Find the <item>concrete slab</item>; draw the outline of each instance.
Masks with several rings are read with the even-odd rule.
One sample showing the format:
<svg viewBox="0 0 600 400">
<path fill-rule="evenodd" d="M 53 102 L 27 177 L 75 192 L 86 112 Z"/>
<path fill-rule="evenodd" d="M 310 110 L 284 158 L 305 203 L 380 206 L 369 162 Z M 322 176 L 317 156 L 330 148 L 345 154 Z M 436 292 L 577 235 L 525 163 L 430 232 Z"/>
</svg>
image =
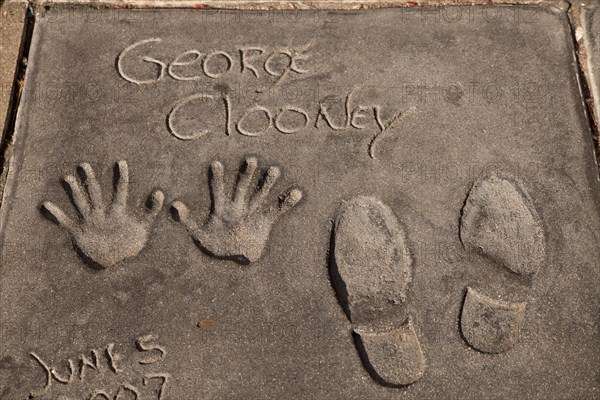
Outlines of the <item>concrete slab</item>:
<svg viewBox="0 0 600 400">
<path fill-rule="evenodd" d="M 8 1 L 0 4 L 0 127 L 3 133 L 9 108 L 15 76 L 15 71 L 18 64 L 18 60 L 22 37 L 24 30 L 25 16 L 27 8 L 27 2 L 21 1 Z"/>
<path fill-rule="evenodd" d="M 96 23 L 87 12 L 52 7 L 37 19 L 15 137 L 16 141 L 1 217 L 0 313 L 0 392 L 5 399 L 501 399 L 594 398 L 600 396 L 599 299 L 600 257 L 599 182 L 574 64 L 574 51 L 567 16 L 560 9 L 542 6 L 450 7 L 438 9 L 260 13 L 196 10 L 118 10 Z"/>
</svg>

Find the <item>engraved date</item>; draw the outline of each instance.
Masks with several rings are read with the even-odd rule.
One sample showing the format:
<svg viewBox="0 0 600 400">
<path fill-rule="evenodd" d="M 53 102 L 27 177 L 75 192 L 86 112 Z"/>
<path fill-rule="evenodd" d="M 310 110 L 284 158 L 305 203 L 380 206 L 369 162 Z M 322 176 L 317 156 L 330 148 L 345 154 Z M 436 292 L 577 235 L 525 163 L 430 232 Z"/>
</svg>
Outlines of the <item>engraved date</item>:
<svg viewBox="0 0 600 400">
<path fill-rule="evenodd" d="M 36 352 L 31 352 L 30 356 L 45 377 L 45 386 L 30 391 L 29 398 L 34 399 L 58 390 L 78 385 L 87 385 L 94 375 L 107 375 L 118 376 L 129 370 L 135 369 L 136 366 L 147 366 L 161 363 L 167 355 L 166 349 L 158 343 L 157 335 L 148 334 L 137 338 L 134 344 L 134 359 L 127 362 L 124 358 L 115 348 L 115 343 L 110 343 L 102 348 L 93 349 L 76 357 L 69 358 L 54 364 Z M 160 400 L 165 400 L 166 387 L 171 378 L 170 374 L 166 372 L 156 372 L 142 371 L 137 382 L 125 382 L 112 389 L 100 388 L 90 388 L 85 400 L 100 400 L 141 399 L 143 390 L 153 392 L 153 397 L 144 396 L 145 399 Z M 75 400 L 70 397 L 64 395 L 57 398 L 63 400 Z"/>
</svg>

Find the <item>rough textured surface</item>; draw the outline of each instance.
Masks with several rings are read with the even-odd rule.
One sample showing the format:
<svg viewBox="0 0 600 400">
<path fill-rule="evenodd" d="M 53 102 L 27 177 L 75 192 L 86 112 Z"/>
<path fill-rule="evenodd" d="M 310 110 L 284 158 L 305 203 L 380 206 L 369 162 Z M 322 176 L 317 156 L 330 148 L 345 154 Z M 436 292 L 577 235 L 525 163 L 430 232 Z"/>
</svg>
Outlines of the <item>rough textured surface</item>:
<svg viewBox="0 0 600 400">
<path fill-rule="evenodd" d="M 117 399 L 225 399 L 591 399 L 599 396 L 600 355 L 598 346 L 600 233 L 597 172 L 573 63 L 572 40 L 565 13 L 542 6 L 523 7 L 471 7 L 424 11 L 392 10 L 304 13 L 213 12 L 205 10 L 136 11 L 115 9 L 113 13 L 52 9 L 38 17 L 15 137 L 16 141 L 0 220 L 2 236 L 0 272 L 0 395 L 4 399 Z M 391 209 L 402 224 L 413 261 L 413 277 L 407 299 L 413 327 L 428 365 L 422 378 L 407 387 L 390 387 L 371 377 L 357 349 L 351 326 L 328 278 L 332 224 L 341 203 L 359 196 L 375 197 Z M 78 218 L 60 179 L 85 161 L 92 166 L 108 205 L 115 161 L 126 160 L 129 168 L 128 213 L 140 221 L 146 214 L 148 195 L 159 189 L 166 198 L 141 252 L 106 269 L 90 268 L 74 248 L 70 234 L 44 216 L 40 205 L 49 200 L 73 219 Z M 265 199 L 266 210 L 284 205 L 288 188 L 298 188 L 304 197 L 272 226 L 261 256 L 245 265 L 198 249 L 183 224 L 173 220 L 173 201 L 184 203 L 199 227 L 211 214 L 210 165 L 218 160 L 223 166 L 226 199 L 232 199 L 240 164 L 255 155 L 263 177 L 269 166 L 277 166 L 282 174 Z M 527 279 L 462 246 L 459 234 L 461 211 L 473 183 L 497 171 L 506 171 L 523 181 L 546 233 L 546 265 Z M 460 319 L 465 287 L 473 287 L 491 299 L 527 303 L 527 318 L 514 349 L 496 355 L 475 351 L 461 338 Z"/>
<path fill-rule="evenodd" d="M 462 212 L 460 231 L 461 240 L 466 249 L 470 251 L 477 251 L 499 263 L 514 272 L 521 275 L 532 275 L 538 272 L 545 259 L 545 242 L 542 224 L 530 198 L 520 182 L 513 177 L 498 175 L 492 175 L 475 183 L 469 194 Z"/>
<path fill-rule="evenodd" d="M 15 78 L 15 71 L 18 65 L 18 59 L 24 27 L 27 3 L 23 1 L 8 1 L 0 4 L 0 128 L 4 133 L 6 119 L 10 104 L 12 91 Z"/>
<path fill-rule="evenodd" d="M 461 329 L 464 339 L 474 348 L 485 353 L 500 353 L 513 348 L 518 339 L 521 323 L 525 315 L 526 303 L 513 303 L 492 299 L 478 292 L 472 288 L 467 288 L 461 315 Z"/>
</svg>

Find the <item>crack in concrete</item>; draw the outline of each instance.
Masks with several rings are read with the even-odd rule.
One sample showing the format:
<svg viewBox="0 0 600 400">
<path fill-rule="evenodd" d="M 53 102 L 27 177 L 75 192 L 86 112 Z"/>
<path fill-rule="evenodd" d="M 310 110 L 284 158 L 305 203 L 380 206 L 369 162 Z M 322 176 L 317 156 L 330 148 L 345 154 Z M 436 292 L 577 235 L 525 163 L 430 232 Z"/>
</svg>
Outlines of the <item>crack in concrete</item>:
<svg viewBox="0 0 600 400">
<path fill-rule="evenodd" d="M 15 74 L 12 86 L 12 93 L 9 94 L 10 98 L 6 121 L 2 133 L 2 139 L 0 143 L 0 209 L 4 201 L 4 192 L 13 149 L 16 120 L 25 78 L 27 63 L 33 31 L 35 19 L 35 13 L 31 2 L 27 2 L 28 6 L 25 15 L 23 30 Z"/>
<path fill-rule="evenodd" d="M 581 13 L 582 9 L 586 5 L 580 5 L 577 7 L 571 7 L 568 12 L 569 24 L 574 47 L 576 71 L 580 88 L 580 91 L 584 105 L 584 109 L 592 135 L 594 146 L 595 158 L 600 174 L 600 139 L 598 127 L 598 115 L 596 114 L 594 106 L 598 99 L 594 99 L 592 92 L 590 72 L 588 68 L 589 61 L 586 48 L 586 37 L 583 33 L 580 39 L 577 38 L 577 30 L 583 28 Z"/>
</svg>

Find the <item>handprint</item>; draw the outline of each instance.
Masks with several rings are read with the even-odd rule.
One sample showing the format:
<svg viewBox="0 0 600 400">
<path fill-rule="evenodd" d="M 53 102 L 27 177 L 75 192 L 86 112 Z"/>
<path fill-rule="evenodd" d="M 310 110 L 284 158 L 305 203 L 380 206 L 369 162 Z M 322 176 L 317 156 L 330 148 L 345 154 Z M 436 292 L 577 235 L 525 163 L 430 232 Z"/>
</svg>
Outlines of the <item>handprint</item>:
<svg viewBox="0 0 600 400">
<path fill-rule="evenodd" d="M 202 226 L 198 226 L 185 204 L 179 201 L 174 202 L 172 206 L 176 212 L 176 217 L 186 228 L 192 237 L 203 250 L 212 255 L 219 258 L 230 259 L 242 264 L 246 264 L 256 261 L 263 255 L 272 226 L 279 217 L 294 207 L 301 199 L 303 195 L 302 190 L 295 188 L 291 188 L 284 194 L 280 196 L 277 203 L 271 206 L 264 206 L 265 201 L 282 172 L 275 166 L 270 166 L 267 170 L 261 183 L 257 189 L 253 179 L 258 163 L 256 158 L 250 157 L 246 159 L 245 168 L 240 173 L 232 198 L 228 199 L 225 195 L 224 168 L 220 162 L 216 161 L 211 164 L 210 173 L 212 204 L 212 208 L 208 219 Z"/>
<path fill-rule="evenodd" d="M 74 220 L 65 214 L 61 209 L 51 202 L 44 202 L 41 207 L 48 213 L 51 218 L 68 232 L 85 260 L 90 261 L 93 267 L 105 269 L 112 266 L 123 260 L 138 255 L 147 242 L 151 226 L 163 204 L 164 196 L 160 190 L 154 191 L 149 198 L 149 209 L 144 219 L 139 219 L 127 212 L 126 206 L 128 193 L 129 173 L 126 161 L 120 161 L 116 164 L 117 170 L 115 177 L 117 181 L 112 202 L 106 207 L 103 201 L 100 186 L 92 168 L 88 163 L 84 163 L 79 166 L 83 174 L 83 186 L 73 174 L 65 176 L 64 181 L 69 187 L 69 194 L 79 214 L 79 218 Z"/>
</svg>

